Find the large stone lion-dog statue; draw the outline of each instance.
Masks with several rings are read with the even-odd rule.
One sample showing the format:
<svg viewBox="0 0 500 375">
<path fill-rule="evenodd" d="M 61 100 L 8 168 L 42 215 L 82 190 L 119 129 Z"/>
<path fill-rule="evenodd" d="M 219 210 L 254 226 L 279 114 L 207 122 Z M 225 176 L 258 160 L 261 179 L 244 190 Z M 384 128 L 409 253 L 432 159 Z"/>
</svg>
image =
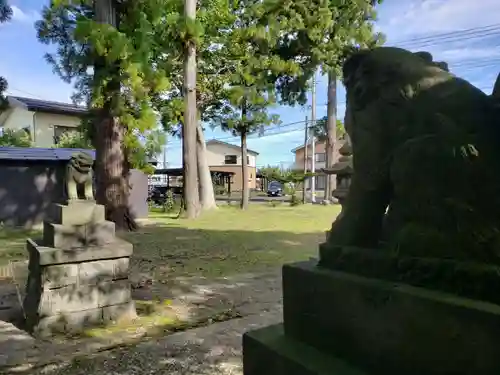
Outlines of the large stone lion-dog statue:
<svg viewBox="0 0 500 375">
<path fill-rule="evenodd" d="M 425 52 L 413 53 L 399 48 L 382 47 L 371 50 L 357 52 L 345 62 L 343 68 L 344 82 L 347 94 L 346 129 L 352 141 L 354 174 L 346 204 L 338 218 L 333 224 L 325 247 L 347 246 L 380 249 L 404 256 L 427 257 L 477 261 L 500 264 L 500 119 L 498 102 L 500 78 L 495 86 L 493 95 L 489 96 L 466 81 L 449 73 L 446 64 L 432 61 L 432 56 Z"/>
<path fill-rule="evenodd" d="M 66 175 L 66 188 L 68 200 L 70 201 L 79 199 L 78 192 L 79 187 L 83 188 L 84 199 L 90 200 L 94 200 L 93 187 L 93 169 L 92 169 L 94 161 L 90 154 L 83 152 L 75 152 L 72 156 L 67 166 Z"/>
</svg>

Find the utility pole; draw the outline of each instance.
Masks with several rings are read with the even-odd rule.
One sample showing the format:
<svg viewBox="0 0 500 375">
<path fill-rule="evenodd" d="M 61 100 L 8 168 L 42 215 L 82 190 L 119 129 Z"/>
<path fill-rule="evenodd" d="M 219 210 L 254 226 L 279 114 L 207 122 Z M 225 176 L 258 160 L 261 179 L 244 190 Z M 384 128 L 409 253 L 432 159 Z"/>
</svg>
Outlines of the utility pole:
<svg viewBox="0 0 500 375">
<path fill-rule="evenodd" d="M 308 164 L 307 160 L 308 154 L 308 148 L 309 128 L 308 118 L 306 115 L 305 119 L 305 123 L 304 144 L 304 164 L 303 162 L 304 173 L 305 175 L 308 171 Z M 302 201 L 304 205 L 306 202 L 306 183 L 307 179 L 305 179 L 304 178 L 302 190 L 303 188 Z"/>
<path fill-rule="evenodd" d="M 314 131 L 316 123 L 316 72 L 315 72 L 312 79 L 312 97 L 311 120 L 311 126 L 313 130 L 311 137 L 311 149 L 312 147 L 311 156 L 312 160 L 311 161 L 311 172 L 313 175 L 311 178 L 311 202 L 314 203 L 316 202 L 315 194 L 315 175 L 314 177 L 315 171 L 315 136 Z"/>
</svg>

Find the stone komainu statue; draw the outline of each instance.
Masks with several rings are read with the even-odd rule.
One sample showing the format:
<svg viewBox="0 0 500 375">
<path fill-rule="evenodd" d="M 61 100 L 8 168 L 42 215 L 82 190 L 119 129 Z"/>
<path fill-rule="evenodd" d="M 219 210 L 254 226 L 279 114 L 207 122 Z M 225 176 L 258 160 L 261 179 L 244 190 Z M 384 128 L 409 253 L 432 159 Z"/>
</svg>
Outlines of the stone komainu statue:
<svg viewBox="0 0 500 375">
<path fill-rule="evenodd" d="M 78 199 L 78 186 L 83 190 L 85 199 L 90 200 L 94 200 L 93 187 L 93 172 L 92 168 L 93 164 L 93 160 L 92 156 L 84 152 L 78 152 L 73 154 L 67 166 L 66 177 L 66 181 L 67 195 L 69 200 L 74 200 Z"/>
<path fill-rule="evenodd" d="M 380 249 L 398 254 L 409 256 L 471 260 L 500 264 L 500 119 L 498 101 L 500 84 L 498 79 L 494 92 L 498 95 L 489 96 L 466 81 L 449 73 L 446 64 L 433 62 L 430 54 L 425 52 L 413 53 L 399 48 L 381 47 L 373 50 L 358 52 L 346 61 L 343 68 L 344 82 L 347 92 L 346 129 L 352 141 L 354 174 L 345 208 L 331 229 L 326 246 L 350 246 Z"/>
</svg>

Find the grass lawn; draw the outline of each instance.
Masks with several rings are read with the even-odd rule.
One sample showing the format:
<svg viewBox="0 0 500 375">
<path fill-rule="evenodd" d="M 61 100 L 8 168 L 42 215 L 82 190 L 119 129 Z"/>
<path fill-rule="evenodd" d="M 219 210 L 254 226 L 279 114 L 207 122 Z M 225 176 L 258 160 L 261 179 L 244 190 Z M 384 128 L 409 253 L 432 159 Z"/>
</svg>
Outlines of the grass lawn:
<svg viewBox="0 0 500 375">
<path fill-rule="evenodd" d="M 338 206 L 309 205 L 294 207 L 282 204 L 275 207 L 265 204 L 254 204 L 245 213 L 233 206 L 221 205 L 217 211 L 208 213 L 196 220 L 178 220 L 166 214 L 151 212 L 149 223 L 136 232 L 119 235 L 135 244 L 134 261 L 141 270 L 180 275 L 196 274 L 208 277 L 263 270 L 289 262 L 306 259 L 317 255 L 318 245 L 324 238 L 324 231 L 328 229 L 339 210 Z M 27 255 L 24 248 L 27 237 L 39 235 L 36 231 L 10 230 L 5 228 L 0 230 L 0 264 L 6 264 L 10 260 L 25 259 Z"/>
<path fill-rule="evenodd" d="M 272 290 L 268 291 L 270 278 L 259 281 L 257 274 L 257 286 L 250 282 L 246 294 L 233 287 L 234 279 L 229 278 L 225 287 L 217 277 L 271 271 L 285 263 L 317 257 L 319 243 L 324 240 L 326 231 L 339 211 L 339 206 L 306 205 L 295 207 L 283 203 L 275 206 L 268 204 L 254 204 L 244 213 L 236 206 L 222 204 L 218 210 L 204 214 L 201 218 L 194 220 L 179 220 L 167 214 L 156 212 L 151 213 L 148 221 L 137 232 L 118 234 L 135 244 L 132 260 L 132 275 L 142 275 L 154 281 L 153 286 L 132 290 L 139 318 L 131 322 L 123 322 L 87 330 L 70 342 L 65 335 L 55 340 L 64 347 L 70 343 L 79 347 L 87 345 L 121 345 L 137 343 L 144 336 L 160 336 L 177 331 L 247 315 L 245 304 L 248 294 L 254 303 L 261 298 L 266 302 L 265 293 L 271 293 L 272 301 L 278 298 Z M 25 242 L 27 237 L 38 237 L 40 233 L 35 231 L 9 230 L 2 228 L 0 232 L 0 264 L 6 264 L 10 260 L 26 259 Z M 191 302 L 183 297 L 187 295 L 196 295 Z M 206 294 L 202 285 L 206 285 L 211 292 Z M 246 288 L 242 283 L 238 288 Z"/>
<path fill-rule="evenodd" d="M 153 267 L 158 265 L 170 274 L 182 275 L 193 274 L 202 275 L 207 277 L 259 271 L 278 266 L 284 263 L 300 260 L 305 260 L 317 256 L 318 244 L 324 240 L 325 234 L 339 210 L 338 206 L 308 205 L 293 207 L 283 204 L 275 207 L 255 204 L 246 212 L 242 212 L 239 208 L 221 205 L 217 211 L 208 213 L 196 220 L 177 220 L 164 214 L 151 214 L 154 224 L 143 227 L 140 232 L 124 234 L 125 238 L 134 243 L 136 260 L 150 263 Z"/>
</svg>

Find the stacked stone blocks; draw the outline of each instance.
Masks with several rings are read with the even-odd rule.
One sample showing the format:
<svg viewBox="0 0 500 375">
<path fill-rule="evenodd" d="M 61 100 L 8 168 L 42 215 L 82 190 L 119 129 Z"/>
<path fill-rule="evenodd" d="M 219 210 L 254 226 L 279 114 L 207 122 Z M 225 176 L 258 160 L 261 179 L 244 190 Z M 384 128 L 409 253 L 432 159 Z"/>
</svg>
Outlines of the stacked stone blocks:
<svg viewBox="0 0 500 375">
<path fill-rule="evenodd" d="M 24 304 L 27 329 L 37 335 L 47 336 L 57 332 L 72 333 L 80 331 L 89 326 L 125 319 L 130 319 L 136 316 L 128 275 L 130 257 L 133 251 L 133 245 L 115 237 L 115 224 L 105 220 L 104 206 L 98 205 L 93 201 L 85 200 L 71 200 L 68 205 L 53 204 L 51 218 L 44 223 L 43 239 L 39 242 L 30 239 L 26 242 L 30 257 L 28 282 Z"/>
</svg>

